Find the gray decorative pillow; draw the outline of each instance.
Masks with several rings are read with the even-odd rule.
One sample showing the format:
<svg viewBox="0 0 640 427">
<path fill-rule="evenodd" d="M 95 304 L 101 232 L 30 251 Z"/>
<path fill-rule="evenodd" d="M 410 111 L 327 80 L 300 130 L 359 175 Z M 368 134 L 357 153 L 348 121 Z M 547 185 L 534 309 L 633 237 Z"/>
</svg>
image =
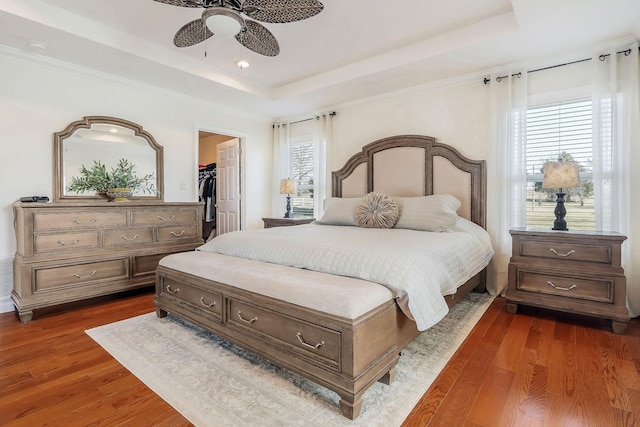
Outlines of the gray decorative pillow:
<svg viewBox="0 0 640 427">
<path fill-rule="evenodd" d="M 398 219 L 399 215 L 399 210 L 397 204 L 391 196 L 385 193 L 379 192 L 370 192 L 361 198 L 354 210 L 355 218 L 358 225 L 365 228 L 392 228 Z"/>
<path fill-rule="evenodd" d="M 400 214 L 399 218 L 395 225 L 396 228 L 410 229 L 424 231 L 440 232 L 451 231 L 455 226 L 458 216 L 456 212 L 461 207 L 461 202 L 453 196 L 448 194 L 442 194 L 440 195 L 435 195 L 416 197 L 396 197 L 395 200 L 399 208 Z"/>
<path fill-rule="evenodd" d="M 321 219 L 316 221 L 317 224 L 329 225 L 352 226 L 357 226 L 354 216 L 354 209 L 361 198 L 343 198 L 331 197 L 324 200 L 324 213 Z"/>
</svg>

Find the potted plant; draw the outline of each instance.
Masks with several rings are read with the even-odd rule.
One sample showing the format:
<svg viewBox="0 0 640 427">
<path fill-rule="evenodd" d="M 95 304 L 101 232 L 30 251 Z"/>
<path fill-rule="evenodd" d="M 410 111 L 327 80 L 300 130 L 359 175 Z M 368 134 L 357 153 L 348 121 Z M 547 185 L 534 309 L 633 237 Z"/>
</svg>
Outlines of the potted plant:
<svg viewBox="0 0 640 427">
<path fill-rule="evenodd" d="M 71 182 L 67 189 L 77 193 L 87 191 L 94 191 L 98 194 L 102 195 L 106 195 L 117 202 L 128 201 L 127 197 L 129 197 L 136 191 L 140 191 L 151 194 L 155 193 L 153 174 L 148 174 L 142 177 L 138 177 L 135 173 L 135 165 L 122 157 L 119 161 L 116 167 L 112 167 L 109 172 L 105 165 L 96 160 L 91 168 L 86 168 L 83 164 L 80 170 L 80 176 L 71 178 Z"/>
</svg>

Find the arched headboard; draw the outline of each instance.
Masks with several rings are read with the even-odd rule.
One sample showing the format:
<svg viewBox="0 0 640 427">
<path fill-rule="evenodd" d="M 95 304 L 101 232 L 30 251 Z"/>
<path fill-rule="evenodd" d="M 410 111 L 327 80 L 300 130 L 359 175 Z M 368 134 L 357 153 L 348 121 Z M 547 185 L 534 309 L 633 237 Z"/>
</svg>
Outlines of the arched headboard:
<svg viewBox="0 0 640 427">
<path fill-rule="evenodd" d="M 420 196 L 436 194 L 452 194 L 462 201 L 458 214 L 483 227 L 486 227 L 486 179 L 485 160 L 470 160 L 451 147 L 438 142 L 433 137 L 416 135 L 400 135 L 381 139 L 365 145 L 360 153 L 353 155 L 342 168 L 332 173 L 332 197 L 358 197 L 373 191 L 381 191 L 397 196 Z"/>
</svg>

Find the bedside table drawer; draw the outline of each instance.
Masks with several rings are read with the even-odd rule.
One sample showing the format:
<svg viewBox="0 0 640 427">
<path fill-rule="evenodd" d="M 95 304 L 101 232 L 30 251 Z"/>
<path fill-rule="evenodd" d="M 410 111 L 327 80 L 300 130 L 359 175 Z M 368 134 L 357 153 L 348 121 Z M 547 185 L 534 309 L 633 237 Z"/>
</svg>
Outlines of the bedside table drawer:
<svg viewBox="0 0 640 427">
<path fill-rule="evenodd" d="M 598 302 L 614 303 L 614 280 L 606 278 L 582 278 L 540 273 L 523 270 L 519 270 L 518 274 L 516 287 L 519 291 L 532 292 Z"/>
<path fill-rule="evenodd" d="M 524 239 L 520 240 L 519 253 L 520 256 L 560 259 L 570 261 L 576 261 L 611 264 L 612 256 L 611 244 L 589 244 L 561 243 L 552 241 L 548 242 L 534 240 Z"/>
<path fill-rule="evenodd" d="M 619 233 L 610 231 L 555 231 L 547 229 L 514 228 L 509 231 L 512 236 L 512 255 L 508 269 L 508 287 L 506 292 L 507 308 L 508 313 L 516 313 L 519 305 L 528 305 L 581 315 L 610 319 L 613 331 L 617 333 L 624 333 L 630 317 L 626 305 L 626 280 L 621 263 L 622 244 L 627 237 Z"/>
</svg>

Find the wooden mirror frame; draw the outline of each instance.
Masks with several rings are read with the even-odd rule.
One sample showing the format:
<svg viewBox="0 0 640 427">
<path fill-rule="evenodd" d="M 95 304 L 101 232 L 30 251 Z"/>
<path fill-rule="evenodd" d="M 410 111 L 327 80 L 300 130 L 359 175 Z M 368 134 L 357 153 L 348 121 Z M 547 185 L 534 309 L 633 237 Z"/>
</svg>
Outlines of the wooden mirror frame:
<svg viewBox="0 0 640 427">
<path fill-rule="evenodd" d="M 164 190 L 164 172 L 163 168 L 164 162 L 163 151 L 163 147 L 157 143 L 153 136 L 142 128 L 142 126 L 130 121 L 118 118 L 106 116 L 86 116 L 82 119 L 71 123 L 62 131 L 54 133 L 53 144 L 53 155 L 54 159 L 53 176 L 53 202 L 68 201 L 85 201 L 90 200 L 97 201 L 101 200 L 108 201 L 99 195 L 73 195 L 65 194 L 64 181 L 64 141 L 73 134 L 76 130 L 85 128 L 90 130 L 93 124 L 103 124 L 120 126 L 132 130 L 135 136 L 143 138 L 151 148 L 155 151 L 155 155 L 156 194 L 147 196 L 134 196 L 130 199 L 139 200 L 163 200 Z"/>
</svg>

